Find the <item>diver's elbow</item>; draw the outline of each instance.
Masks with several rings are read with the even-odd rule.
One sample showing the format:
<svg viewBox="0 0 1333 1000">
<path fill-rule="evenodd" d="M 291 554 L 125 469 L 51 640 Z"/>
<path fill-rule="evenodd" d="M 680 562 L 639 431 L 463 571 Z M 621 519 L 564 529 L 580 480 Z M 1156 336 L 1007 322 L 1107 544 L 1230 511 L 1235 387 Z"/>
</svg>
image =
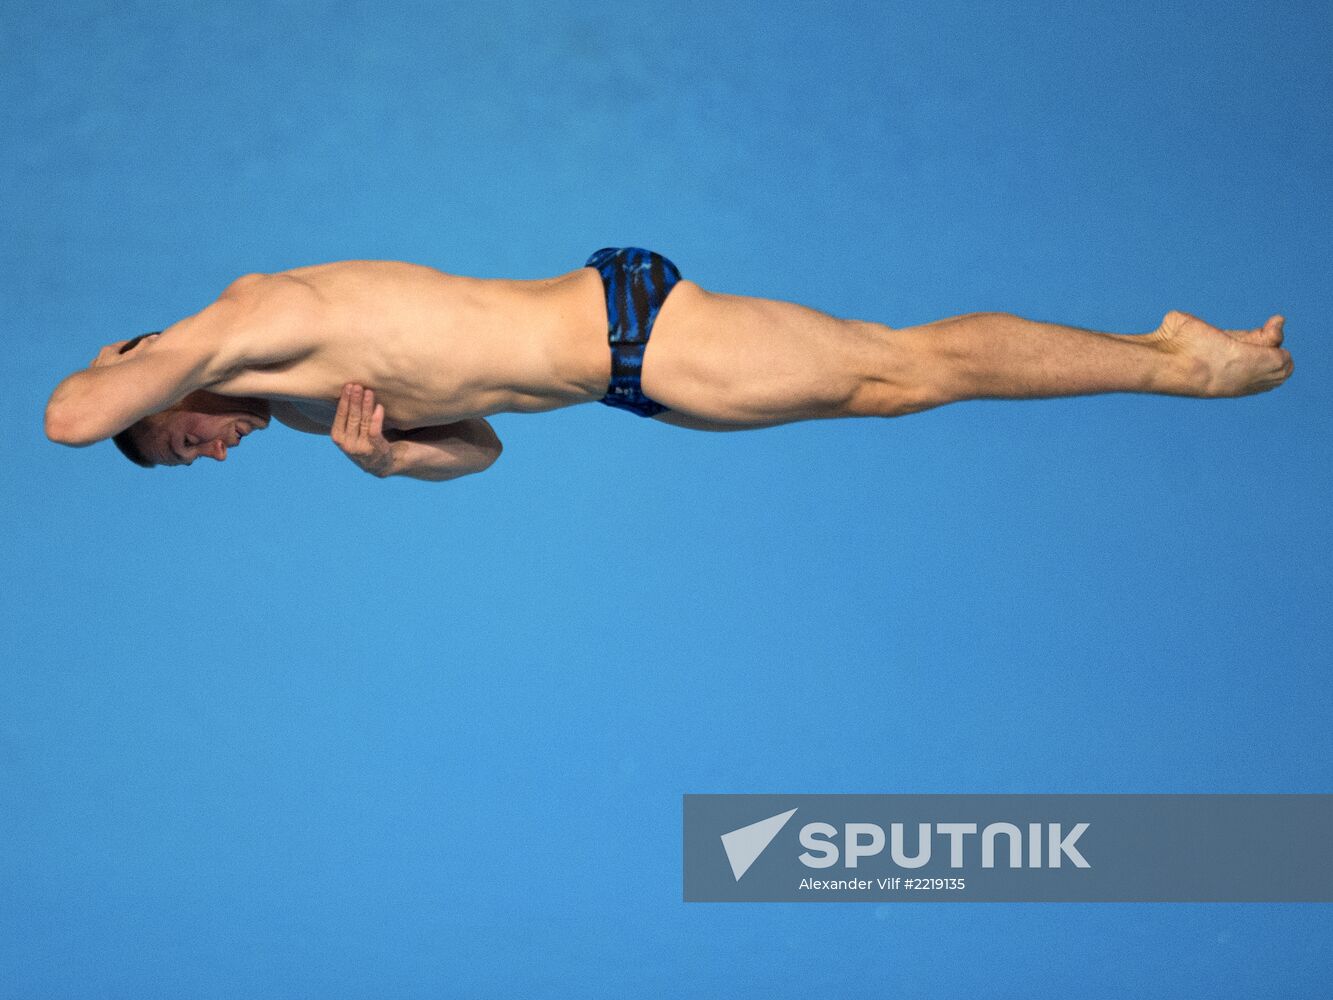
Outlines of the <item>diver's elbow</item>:
<svg viewBox="0 0 1333 1000">
<path fill-rule="evenodd" d="M 80 427 L 75 415 L 70 413 L 68 408 L 53 400 L 46 408 L 44 418 L 44 430 L 47 437 L 51 442 L 73 447 L 80 447 L 93 443 Z"/>
<path fill-rule="evenodd" d="M 72 447 L 86 447 L 106 438 L 105 423 L 99 416 L 77 400 L 66 397 L 58 390 L 48 403 L 44 413 L 44 430 L 47 437 L 52 442 Z"/>
<path fill-rule="evenodd" d="M 492 439 L 479 451 L 477 472 L 482 472 L 493 466 L 503 452 L 503 443 L 492 433 Z"/>
</svg>

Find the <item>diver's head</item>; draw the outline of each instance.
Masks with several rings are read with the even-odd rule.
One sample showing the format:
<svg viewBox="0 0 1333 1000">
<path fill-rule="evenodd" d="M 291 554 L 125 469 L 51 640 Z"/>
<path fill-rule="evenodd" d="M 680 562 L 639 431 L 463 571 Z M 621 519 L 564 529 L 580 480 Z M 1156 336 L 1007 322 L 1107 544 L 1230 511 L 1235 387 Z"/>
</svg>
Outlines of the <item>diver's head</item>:
<svg viewBox="0 0 1333 1000">
<path fill-rule="evenodd" d="M 187 465 L 202 457 L 224 462 L 230 448 L 235 447 L 247 434 L 266 428 L 269 423 L 269 405 L 267 399 L 225 396 L 199 389 L 166 410 L 147 416 L 113 437 L 113 442 L 128 459 L 143 467 Z"/>
</svg>

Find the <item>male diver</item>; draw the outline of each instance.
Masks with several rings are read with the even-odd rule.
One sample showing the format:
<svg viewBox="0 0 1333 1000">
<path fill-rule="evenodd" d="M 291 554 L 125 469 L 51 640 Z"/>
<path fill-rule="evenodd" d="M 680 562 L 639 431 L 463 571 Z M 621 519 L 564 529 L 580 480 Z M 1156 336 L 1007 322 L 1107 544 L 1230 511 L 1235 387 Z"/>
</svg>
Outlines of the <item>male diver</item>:
<svg viewBox="0 0 1333 1000">
<path fill-rule="evenodd" d="M 1169 311 L 1155 332 L 1121 336 L 1027 320 L 1005 313 L 969 314 L 906 328 L 835 317 L 797 304 L 707 291 L 687 280 L 665 256 L 631 247 L 599 249 L 583 267 L 544 281 L 481 280 L 396 261 L 350 261 L 237 278 L 213 304 L 159 332 L 106 346 L 89 366 L 60 382 L 46 408 L 45 431 L 53 441 L 80 447 L 109 437 L 138 465 L 189 465 L 202 456 L 222 462 L 241 439 L 276 419 L 298 430 L 327 435 L 361 468 L 375 475 L 442 481 L 485 470 L 499 456 L 501 444 L 484 417 L 501 412 L 539 412 L 594 400 L 688 429 L 735 430 L 822 418 L 902 415 L 961 400 L 1139 392 L 1202 397 L 1242 396 L 1276 388 L 1293 372 L 1280 315 L 1251 330 L 1220 330 L 1186 313 Z"/>
</svg>

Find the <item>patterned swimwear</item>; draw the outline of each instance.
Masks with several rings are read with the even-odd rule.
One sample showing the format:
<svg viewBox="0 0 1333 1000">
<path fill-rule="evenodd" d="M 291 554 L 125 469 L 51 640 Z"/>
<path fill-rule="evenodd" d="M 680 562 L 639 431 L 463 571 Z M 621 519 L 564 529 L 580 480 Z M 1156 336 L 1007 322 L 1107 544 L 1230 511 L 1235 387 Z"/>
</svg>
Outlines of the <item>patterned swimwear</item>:
<svg viewBox="0 0 1333 1000">
<path fill-rule="evenodd" d="M 648 417 L 666 411 L 666 407 L 643 394 L 641 380 L 644 354 L 656 316 L 670 291 L 682 277 L 672 261 L 656 253 L 635 247 L 601 249 L 592 254 L 585 265 L 599 270 L 605 290 L 608 321 L 608 336 L 612 357 L 611 379 L 607 394 L 600 402 Z"/>
</svg>

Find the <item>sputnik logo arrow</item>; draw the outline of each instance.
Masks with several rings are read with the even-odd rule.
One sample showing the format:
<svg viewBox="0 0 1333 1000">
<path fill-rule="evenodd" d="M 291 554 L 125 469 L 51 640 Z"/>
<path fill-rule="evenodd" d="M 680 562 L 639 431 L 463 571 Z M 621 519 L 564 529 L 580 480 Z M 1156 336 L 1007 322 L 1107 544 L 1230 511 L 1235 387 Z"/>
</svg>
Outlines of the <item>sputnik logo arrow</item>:
<svg viewBox="0 0 1333 1000">
<path fill-rule="evenodd" d="M 740 880 L 759 856 L 768 846 L 797 810 L 793 809 L 721 835 L 721 840 L 731 866 L 736 881 Z"/>
</svg>

